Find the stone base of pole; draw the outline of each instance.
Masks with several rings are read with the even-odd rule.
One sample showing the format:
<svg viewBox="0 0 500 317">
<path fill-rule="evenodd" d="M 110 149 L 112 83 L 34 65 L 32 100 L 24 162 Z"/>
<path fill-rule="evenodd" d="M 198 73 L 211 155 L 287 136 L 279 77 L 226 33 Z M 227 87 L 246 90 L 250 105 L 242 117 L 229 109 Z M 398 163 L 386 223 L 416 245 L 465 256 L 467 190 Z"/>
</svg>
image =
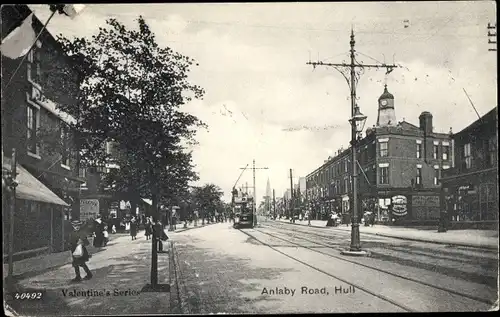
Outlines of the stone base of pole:
<svg viewBox="0 0 500 317">
<path fill-rule="evenodd" d="M 359 223 L 355 223 L 354 220 L 351 226 L 351 245 L 349 250 L 340 251 L 342 255 L 355 256 L 367 256 L 368 254 L 367 252 L 361 249 L 360 241 L 359 228 Z"/>
<path fill-rule="evenodd" d="M 370 254 L 366 251 L 362 250 L 344 250 L 340 252 L 342 255 L 353 256 L 367 256 Z"/>
</svg>

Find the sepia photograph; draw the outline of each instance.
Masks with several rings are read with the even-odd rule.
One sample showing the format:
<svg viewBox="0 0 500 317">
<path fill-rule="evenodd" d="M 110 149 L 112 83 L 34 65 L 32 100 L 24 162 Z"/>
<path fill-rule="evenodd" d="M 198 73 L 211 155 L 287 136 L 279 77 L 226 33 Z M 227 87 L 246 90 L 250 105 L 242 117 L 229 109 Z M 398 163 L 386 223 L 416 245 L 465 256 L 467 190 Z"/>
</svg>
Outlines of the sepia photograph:
<svg viewBox="0 0 500 317">
<path fill-rule="evenodd" d="M 499 233 L 497 57 L 497 9 L 495 1 L 358 1 L 350 2 L 290 2 L 1 4 L 1 139 L 2 157 L 3 311 L 8 316 L 76 316 L 341 313 L 472 312 L 499 311 Z"/>
</svg>

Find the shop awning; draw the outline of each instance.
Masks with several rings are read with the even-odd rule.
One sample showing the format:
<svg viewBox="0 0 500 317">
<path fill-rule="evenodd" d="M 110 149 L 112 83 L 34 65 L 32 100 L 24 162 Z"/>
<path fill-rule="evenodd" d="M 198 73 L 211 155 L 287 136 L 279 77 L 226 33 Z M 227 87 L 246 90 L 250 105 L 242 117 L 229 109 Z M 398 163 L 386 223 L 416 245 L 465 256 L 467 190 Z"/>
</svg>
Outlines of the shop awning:
<svg viewBox="0 0 500 317">
<path fill-rule="evenodd" d="M 65 202 L 41 182 L 25 169 L 17 163 L 17 171 L 16 182 L 19 184 L 16 188 L 16 198 L 26 200 L 36 201 L 48 203 L 65 206 L 70 206 Z M 2 168 L 11 171 L 11 166 L 10 161 L 8 158 L 4 158 L 4 160 Z"/>
<path fill-rule="evenodd" d="M 152 205 L 152 200 L 144 198 L 141 198 L 142 200 L 143 201 L 149 205 Z"/>
</svg>

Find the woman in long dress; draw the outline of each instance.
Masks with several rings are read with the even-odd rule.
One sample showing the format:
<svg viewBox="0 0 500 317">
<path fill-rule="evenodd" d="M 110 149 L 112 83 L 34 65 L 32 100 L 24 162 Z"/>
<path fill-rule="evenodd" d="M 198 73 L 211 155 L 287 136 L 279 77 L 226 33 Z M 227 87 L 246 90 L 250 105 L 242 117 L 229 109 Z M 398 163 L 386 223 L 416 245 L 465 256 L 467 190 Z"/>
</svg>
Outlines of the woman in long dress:
<svg viewBox="0 0 500 317">
<path fill-rule="evenodd" d="M 131 220 L 130 227 L 130 234 L 132 238 L 132 240 L 136 240 L 137 230 L 137 224 L 134 218 Z"/>
<path fill-rule="evenodd" d="M 146 240 L 150 240 L 149 239 L 152 234 L 152 224 L 149 218 L 148 218 L 145 225 L 145 232 Z"/>
</svg>

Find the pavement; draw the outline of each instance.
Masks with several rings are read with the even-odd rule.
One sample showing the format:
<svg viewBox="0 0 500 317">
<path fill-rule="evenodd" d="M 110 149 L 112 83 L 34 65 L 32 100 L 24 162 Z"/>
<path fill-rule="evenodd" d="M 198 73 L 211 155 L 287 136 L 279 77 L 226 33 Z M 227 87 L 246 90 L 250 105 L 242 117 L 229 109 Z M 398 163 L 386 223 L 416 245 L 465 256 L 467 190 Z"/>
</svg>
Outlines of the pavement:
<svg viewBox="0 0 500 317">
<path fill-rule="evenodd" d="M 8 304 L 13 310 L 22 315 L 52 316 L 57 315 L 99 315 L 106 311 L 113 314 L 173 313 L 177 312 L 175 307 L 170 307 L 170 303 L 176 301 L 170 297 L 176 295 L 174 288 L 170 293 L 141 293 L 142 288 L 150 282 L 151 254 L 151 240 L 146 240 L 143 231 L 139 231 L 137 240 L 131 240 L 129 233 L 110 234 L 110 240 L 107 246 L 102 248 L 96 248 L 91 245 L 87 248 L 92 257 L 87 264 L 95 276 L 90 280 L 79 283 L 69 282 L 74 276 L 74 270 L 71 264 L 72 260 L 70 251 L 42 255 L 14 262 L 14 270 L 15 290 L 35 290 L 43 292 L 42 299 L 38 301 L 25 301 L 7 300 Z M 158 275 L 159 283 L 170 284 L 172 277 L 169 272 L 170 260 L 169 253 L 158 254 Z M 202 228 L 209 225 L 202 226 L 179 228 L 173 232 L 169 232 L 165 229 L 171 241 L 181 232 L 197 228 Z M 75 291 L 104 291 L 93 296 L 72 296 Z M 169 250 L 170 243 L 164 241 L 164 250 Z M 7 273 L 7 265 L 4 263 L 4 277 Z M 86 274 L 81 270 L 82 277 Z"/>
<path fill-rule="evenodd" d="M 449 230 L 446 232 L 437 232 L 437 227 L 435 230 L 387 226 L 383 225 L 365 226 L 360 224 L 360 233 L 364 234 L 368 234 L 401 239 L 412 241 L 417 241 L 460 246 L 481 248 L 498 250 L 498 231 L 494 230 L 481 230 L 477 229 L 455 230 Z M 331 230 L 336 230 L 351 231 L 351 226 L 342 225 L 335 227 L 326 227 L 326 221 L 318 220 L 311 220 L 311 226 L 323 228 Z M 303 220 L 296 220 L 294 225 L 308 226 L 308 222 Z M 280 219 L 275 221 L 291 224 L 289 220 Z"/>
</svg>

